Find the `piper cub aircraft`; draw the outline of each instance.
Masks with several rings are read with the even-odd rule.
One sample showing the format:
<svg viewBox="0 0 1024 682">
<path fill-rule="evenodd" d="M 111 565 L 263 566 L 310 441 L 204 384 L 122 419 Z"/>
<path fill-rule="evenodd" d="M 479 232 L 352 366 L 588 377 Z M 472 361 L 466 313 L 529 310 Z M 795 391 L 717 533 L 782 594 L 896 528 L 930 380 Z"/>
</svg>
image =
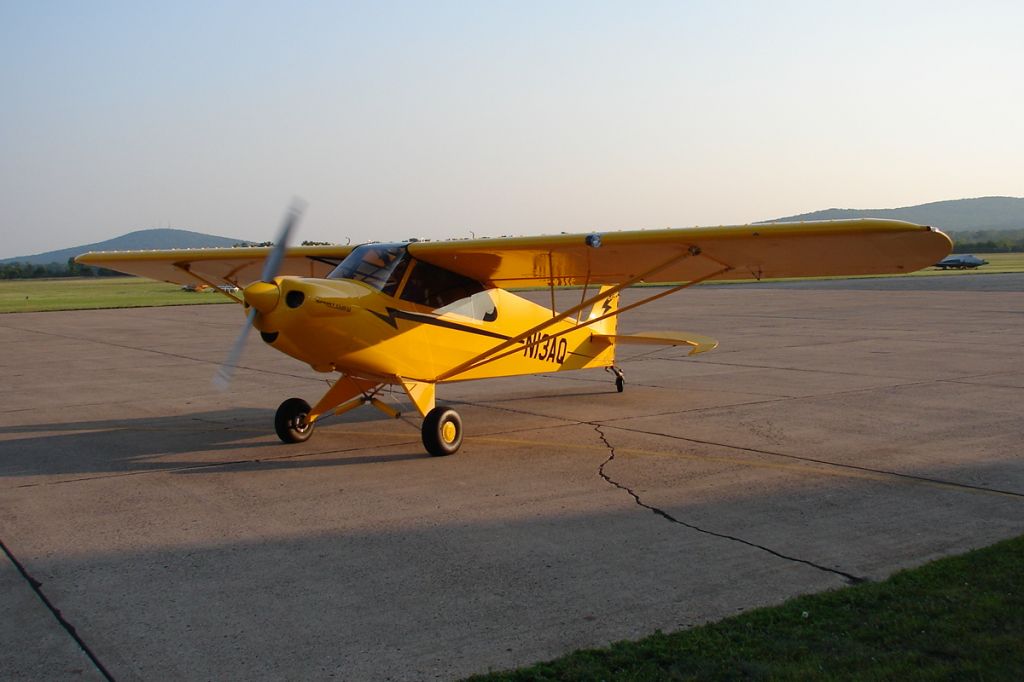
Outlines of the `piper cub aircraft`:
<svg viewBox="0 0 1024 682">
<path fill-rule="evenodd" d="M 624 376 L 615 363 L 617 347 L 626 343 L 688 346 L 692 355 L 714 349 L 717 341 L 694 333 L 657 331 L 624 335 L 617 332 L 618 315 L 705 281 L 907 273 L 932 265 L 951 252 L 952 242 L 940 230 L 900 221 L 868 219 L 483 239 L 287 248 L 287 240 L 302 210 L 291 208 L 274 247 L 91 253 L 76 258 L 78 262 L 183 285 L 206 285 L 237 300 L 248 311 L 246 324 L 218 377 L 224 384 L 238 361 L 250 326 L 257 328 L 264 343 L 338 379 L 312 407 L 302 398 L 285 399 L 275 414 L 275 431 L 285 444 L 306 441 L 320 421 L 367 403 L 394 418 L 400 413 L 377 397 L 386 387 L 399 386 L 422 418 L 422 443 L 432 456 L 456 453 L 463 440 L 463 423 L 456 410 L 435 404 L 437 386 L 450 382 L 604 367 L 614 373 L 617 389 L 623 391 Z M 665 285 L 636 302 L 619 307 L 619 292 L 638 283 Z M 551 290 L 551 306 L 536 304 L 509 290 L 538 287 Z M 561 286 L 579 289 L 579 302 L 556 311 L 554 291 Z"/>
</svg>

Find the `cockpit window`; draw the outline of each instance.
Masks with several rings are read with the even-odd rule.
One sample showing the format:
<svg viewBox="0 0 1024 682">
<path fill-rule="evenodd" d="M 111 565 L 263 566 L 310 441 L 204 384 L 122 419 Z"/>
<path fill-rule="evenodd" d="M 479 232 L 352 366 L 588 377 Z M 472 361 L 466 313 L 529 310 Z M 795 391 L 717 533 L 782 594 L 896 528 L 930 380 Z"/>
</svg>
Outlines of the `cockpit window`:
<svg viewBox="0 0 1024 682">
<path fill-rule="evenodd" d="M 367 244 L 355 248 L 326 278 L 331 279 L 350 279 L 362 282 L 388 295 L 394 296 L 410 261 L 405 244 Z"/>
<path fill-rule="evenodd" d="M 467 277 L 410 257 L 405 242 L 384 244 L 368 244 L 357 247 L 328 275 L 327 279 L 349 279 L 362 282 L 390 296 L 399 295 L 398 289 L 408 268 L 412 269 L 400 294 L 402 300 L 434 308 L 441 308 L 471 296 L 485 289 L 484 284 Z"/>
<path fill-rule="evenodd" d="M 484 290 L 484 286 L 475 280 L 428 263 L 414 259 L 414 267 L 401 294 L 401 299 L 433 308 L 440 308 Z"/>
</svg>

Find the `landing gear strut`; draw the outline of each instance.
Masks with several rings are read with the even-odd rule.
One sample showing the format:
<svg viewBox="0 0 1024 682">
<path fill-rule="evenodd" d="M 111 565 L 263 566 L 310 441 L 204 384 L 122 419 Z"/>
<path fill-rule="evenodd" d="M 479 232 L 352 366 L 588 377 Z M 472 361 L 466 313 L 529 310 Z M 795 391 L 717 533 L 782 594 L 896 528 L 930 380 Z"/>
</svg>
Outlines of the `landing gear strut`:
<svg viewBox="0 0 1024 682">
<path fill-rule="evenodd" d="M 460 449 L 463 438 L 463 427 L 460 415 L 450 407 L 433 407 L 426 415 L 421 426 L 421 435 L 423 444 L 428 453 L 433 456 L 445 456 L 453 454 Z M 280 405 L 275 415 L 275 431 L 283 443 L 299 443 L 308 440 L 313 433 L 315 424 L 320 419 L 323 400 L 317 406 L 314 420 L 309 419 L 314 411 L 307 402 L 299 398 L 290 398 Z M 373 393 L 365 393 L 361 396 L 344 402 L 337 408 L 331 410 L 331 414 L 341 414 L 364 404 L 369 404 L 384 412 L 393 418 L 401 417 L 401 413 L 373 397 Z"/>
<path fill-rule="evenodd" d="M 424 419 L 421 430 L 422 442 L 429 454 L 433 456 L 445 456 L 453 454 L 461 447 L 463 432 L 461 418 L 457 412 L 450 408 L 438 406 L 429 411 Z"/>
</svg>

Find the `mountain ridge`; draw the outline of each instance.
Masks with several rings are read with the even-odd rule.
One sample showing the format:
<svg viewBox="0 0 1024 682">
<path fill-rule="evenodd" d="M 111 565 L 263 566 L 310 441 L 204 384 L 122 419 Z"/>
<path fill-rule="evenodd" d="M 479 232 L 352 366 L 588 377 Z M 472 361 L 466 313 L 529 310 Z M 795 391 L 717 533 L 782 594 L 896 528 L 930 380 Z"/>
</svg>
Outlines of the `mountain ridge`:
<svg viewBox="0 0 1024 682">
<path fill-rule="evenodd" d="M 896 219 L 935 227 L 946 230 L 1007 230 L 1024 228 L 1024 198 L 995 196 L 933 202 L 912 206 L 888 209 L 845 209 L 833 208 L 762 221 L 761 224 L 767 223 L 842 219 L 870 217 Z"/>
<path fill-rule="evenodd" d="M 28 263 L 34 265 L 44 265 L 52 263 L 64 263 L 70 258 L 91 251 L 117 251 L 230 247 L 240 243 L 251 243 L 246 240 L 235 239 L 175 228 L 155 228 L 134 231 L 114 238 L 94 243 L 30 255 L 0 259 L 0 263 Z"/>
<path fill-rule="evenodd" d="M 1024 229 L 1024 198 L 997 196 L 931 202 L 913 206 L 888 209 L 847 209 L 833 208 L 761 221 L 756 224 L 870 217 L 897 219 L 954 231 L 1006 230 Z M 250 241 L 172 228 L 154 228 L 134 231 L 105 241 L 31 255 L 0 259 L 0 263 L 26 263 L 34 265 L 46 265 L 52 263 L 65 263 L 69 258 L 91 251 L 114 251 L 229 247 Z"/>
</svg>

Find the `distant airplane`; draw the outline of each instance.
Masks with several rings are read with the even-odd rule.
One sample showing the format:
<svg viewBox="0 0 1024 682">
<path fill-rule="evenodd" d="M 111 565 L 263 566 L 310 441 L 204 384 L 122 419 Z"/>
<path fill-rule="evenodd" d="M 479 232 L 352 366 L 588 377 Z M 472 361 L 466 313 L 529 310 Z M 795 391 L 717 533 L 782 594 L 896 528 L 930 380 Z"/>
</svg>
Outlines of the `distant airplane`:
<svg viewBox="0 0 1024 682">
<path fill-rule="evenodd" d="M 989 263 L 988 262 L 973 255 L 958 254 L 954 254 L 944 258 L 934 266 L 944 270 L 949 269 L 972 269 Z"/>
</svg>

